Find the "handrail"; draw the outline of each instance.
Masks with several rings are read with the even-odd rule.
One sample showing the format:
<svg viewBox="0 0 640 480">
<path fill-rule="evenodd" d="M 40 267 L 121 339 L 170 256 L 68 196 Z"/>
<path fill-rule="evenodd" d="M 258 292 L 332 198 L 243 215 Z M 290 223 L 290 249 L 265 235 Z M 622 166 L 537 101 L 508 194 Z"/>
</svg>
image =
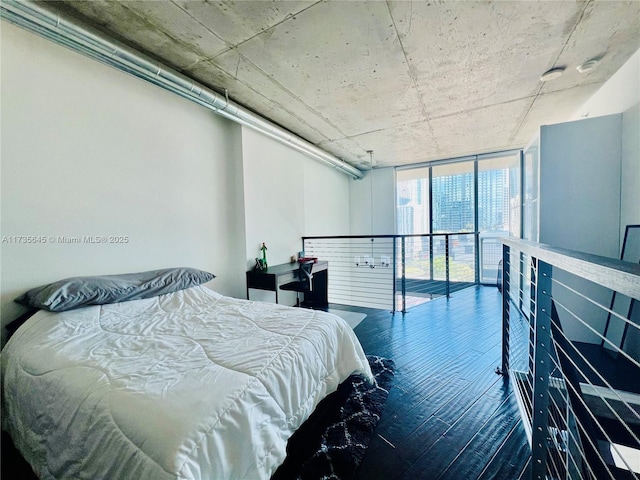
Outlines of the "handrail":
<svg viewBox="0 0 640 480">
<path fill-rule="evenodd" d="M 554 247 L 511 237 L 505 237 L 500 240 L 506 245 L 561 269 L 633 298 L 640 299 L 640 265 L 620 260 L 592 254 Z"/>
<path fill-rule="evenodd" d="M 314 239 L 351 239 L 374 238 L 391 238 L 426 237 L 445 236 L 464 235 L 473 235 L 480 234 L 480 232 L 473 231 L 465 232 L 455 232 L 435 233 L 413 234 L 383 234 L 379 235 L 375 234 L 371 235 L 336 235 L 314 236 L 303 236 L 301 240 Z"/>
</svg>

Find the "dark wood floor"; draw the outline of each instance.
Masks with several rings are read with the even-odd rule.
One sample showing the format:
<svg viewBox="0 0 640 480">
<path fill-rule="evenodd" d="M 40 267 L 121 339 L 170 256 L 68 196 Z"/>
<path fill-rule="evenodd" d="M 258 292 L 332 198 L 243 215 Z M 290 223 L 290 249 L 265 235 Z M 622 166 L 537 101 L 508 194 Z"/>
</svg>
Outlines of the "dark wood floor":
<svg viewBox="0 0 640 480">
<path fill-rule="evenodd" d="M 454 480 L 495 479 L 513 480 L 530 477 L 529 449 L 512 386 L 494 371 L 500 363 L 501 343 L 501 297 L 496 287 L 472 287 L 452 295 L 449 299 L 440 298 L 408 310 L 406 314 L 352 307 L 347 308 L 369 314 L 355 329 L 366 353 L 388 357 L 395 361 L 396 371 L 393 387 L 369 448 L 357 473 L 358 480 L 385 479 L 449 479 Z"/>
<path fill-rule="evenodd" d="M 513 480 L 529 478 L 529 449 L 512 388 L 508 382 L 494 372 L 500 361 L 501 329 L 501 297 L 496 287 L 472 287 L 453 294 L 450 299 L 440 298 L 394 315 L 387 311 L 343 306 L 339 308 L 367 313 L 367 317 L 354 329 L 367 353 L 388 357 L 396 362 L 396 375 L 382 416 L 368 450 L 356 476 L 357 480 L 393 479 L 464 480 L 482 479 Z M 20 457 L 10 449 L 10 440 L 3 436 L 2 478 L 34 479 L 26 465 L 9 474 L 7 466 L 13 470 Z"/>
</svg>

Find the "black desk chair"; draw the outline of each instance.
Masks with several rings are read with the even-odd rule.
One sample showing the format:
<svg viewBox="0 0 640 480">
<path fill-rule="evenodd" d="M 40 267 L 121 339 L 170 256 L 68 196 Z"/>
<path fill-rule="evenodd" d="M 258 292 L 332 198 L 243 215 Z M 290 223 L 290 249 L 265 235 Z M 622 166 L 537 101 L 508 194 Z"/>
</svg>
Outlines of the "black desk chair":
<svg viewBox="0 0 640 480">
<path fill-rule="evenodd" d="M 298 277 L 296 281 L 291 282 L 281 285 L 279 289 L 297 292 L 297 299 L 296 306 L 300 306 L 300 293 L 312 292 L 312 279 L 313 277 L 312 272 L 314 261 L 309 261 L 307 262 L 300 263 L 298 270 Z"/>
</svg>

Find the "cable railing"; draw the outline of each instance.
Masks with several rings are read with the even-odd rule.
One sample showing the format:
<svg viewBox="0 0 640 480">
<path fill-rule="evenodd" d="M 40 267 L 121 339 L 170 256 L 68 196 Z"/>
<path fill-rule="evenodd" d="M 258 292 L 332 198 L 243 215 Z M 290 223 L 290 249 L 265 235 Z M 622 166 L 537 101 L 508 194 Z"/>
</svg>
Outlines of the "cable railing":
<svg viewBox="0 0 640 480">
<path fill-rule="evenodd" d="M 521 414 L 531 448 L 531 479 L 640 479 L 640 265 L 508 238 L 503 240 L 503 347 L 501 372 L 509 376 L 516 391 Z M 625 335 L 612 336 L 605 333 L 613 322 L 618 322 Z"/>
<path fill-rule="evenodd" d="M 485 283 L 496 284 L 500 256 L 495 254 L 496 247 L 501 245 L 495 236 L 484 234 L 482 238 L 477 232 L 401 235 L 345 236 L 323 236 L 303 237 L 303 249 L 306 256 L 316 257 L 329 262 L 330 277 L 328 295 L 330 303 L 386 309 L 405 312 L 407 308 L 441 297 L 448 297 L 451 293 L 478 283 L 483 279 Z M 480 261 L 480 251 L 486 252 L 487 260 Z"/>
</svg>

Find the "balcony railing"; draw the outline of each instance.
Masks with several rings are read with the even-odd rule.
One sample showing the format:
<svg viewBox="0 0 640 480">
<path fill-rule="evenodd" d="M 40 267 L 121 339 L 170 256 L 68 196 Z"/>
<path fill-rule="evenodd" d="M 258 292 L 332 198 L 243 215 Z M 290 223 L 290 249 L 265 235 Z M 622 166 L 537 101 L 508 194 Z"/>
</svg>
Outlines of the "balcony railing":
<svg viewBox="0 0 640 480">
<path fill-rule="evenodd" d="M 503 239 L 503 340 L 502 373 L 509 375 L 518 395 L 520 409 L 531 447 L 532 479 L 640 479 L 640 265 L 513 239 Z M 610 335 L 611 330 L 624 331 L 624 335 Z"/>
<path fill-rule="evenodd" d="M 387 309 L 404 312 L 409 307 L 443 296 L 448 296 L 455 291 L 480 283 L 495 285 L 498 277 L 498 266 L 501 259 L 501 245 L 498 235 L 473 232 L 405 235 L 349 236 L 316 236 L 303 238 L 303 249 L 306 256 L 313 256 L 329 261 L 330 282 L 328 295 L 331 303 Z"/>
</svg>

